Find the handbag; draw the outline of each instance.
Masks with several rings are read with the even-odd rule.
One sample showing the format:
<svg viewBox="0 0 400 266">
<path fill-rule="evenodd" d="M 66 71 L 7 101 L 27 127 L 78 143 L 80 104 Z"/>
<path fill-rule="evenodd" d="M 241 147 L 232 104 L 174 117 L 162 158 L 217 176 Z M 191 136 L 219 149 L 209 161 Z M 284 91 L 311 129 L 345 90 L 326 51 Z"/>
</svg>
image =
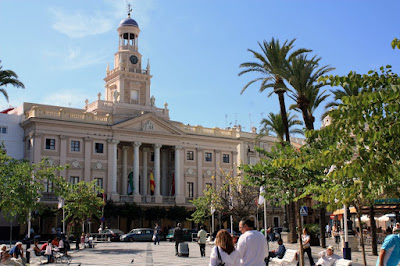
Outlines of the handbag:
<svg viewBox="0 0 400 266">
<path fill-rule="evenodd" d="M 225 263 L 222 261 L 221 256 L 219 251 L 219 247 L 217 247 L 217 249 L 218 261 L 216 265 L 219 266 L 225 266 Z"/>
<path fill-rule="evenodd" d="M 156 239 L 156 235 L 153 235 L 152 240 L 153 241 L 157 240 Z"/>
</svg>

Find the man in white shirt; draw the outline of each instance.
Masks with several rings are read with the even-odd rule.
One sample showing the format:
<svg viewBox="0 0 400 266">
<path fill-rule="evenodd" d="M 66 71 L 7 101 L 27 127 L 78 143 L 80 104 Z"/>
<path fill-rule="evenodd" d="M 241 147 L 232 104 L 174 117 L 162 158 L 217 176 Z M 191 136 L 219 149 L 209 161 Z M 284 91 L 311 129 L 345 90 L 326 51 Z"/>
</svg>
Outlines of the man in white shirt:
<svg viewBox="0 0 400 266">
<path fill-rule="evenodd" d="M 254 222 L 247 219 L 242 219 L 239 224 L 239 229 L 242 234 L 239 238 L 237 245 L 237 249 L 239 253 L 240 259 L 240 265 L 262 266 L 265 265 L 264 259 L 268 256 L 268 246 L 267 241 L 263 234 L 254 229 Z"/>
<path fill-rule="evenodd" d="M 323 251 L 319 252 L 319 256 L 320 258 L 317 263 L 316 265 L 319 266 L 329 266 L 334 265 L 335 261 L 342 258 L 334 253 L 334 249 L 332 246 L 328 246 L 326 251 Z"/>
</svg>

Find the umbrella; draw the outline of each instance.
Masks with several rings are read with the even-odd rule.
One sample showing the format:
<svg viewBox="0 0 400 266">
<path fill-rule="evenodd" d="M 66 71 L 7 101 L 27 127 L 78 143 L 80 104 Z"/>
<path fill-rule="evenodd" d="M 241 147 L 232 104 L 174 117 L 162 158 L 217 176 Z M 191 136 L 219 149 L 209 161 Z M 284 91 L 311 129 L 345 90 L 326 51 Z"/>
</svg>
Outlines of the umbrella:
<svg viewBox="0 0 400 266">
<path fill-rule="evenodd" d="M 390 218 L 388 216 L 384 215 L 382 216 L 377 219 L 377 220 L 381 222 L 386 222 L 390 220 Z"/>
</svg>

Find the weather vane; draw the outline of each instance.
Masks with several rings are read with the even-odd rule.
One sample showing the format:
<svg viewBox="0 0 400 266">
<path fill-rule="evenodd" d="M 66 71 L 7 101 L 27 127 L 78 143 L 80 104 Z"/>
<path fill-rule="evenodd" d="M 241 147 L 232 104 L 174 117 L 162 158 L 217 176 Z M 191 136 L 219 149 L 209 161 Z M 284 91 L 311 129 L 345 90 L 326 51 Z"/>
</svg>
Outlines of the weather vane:
<svg viewBox="0 0 400 266">
<path fill-rule="evenodd" d="M 127 5 L 128 14 L 129 18 L 132 11 L 131 6 L 131 4 L 127 2 L 129 1 L 126 1 Z"/>
</svg>

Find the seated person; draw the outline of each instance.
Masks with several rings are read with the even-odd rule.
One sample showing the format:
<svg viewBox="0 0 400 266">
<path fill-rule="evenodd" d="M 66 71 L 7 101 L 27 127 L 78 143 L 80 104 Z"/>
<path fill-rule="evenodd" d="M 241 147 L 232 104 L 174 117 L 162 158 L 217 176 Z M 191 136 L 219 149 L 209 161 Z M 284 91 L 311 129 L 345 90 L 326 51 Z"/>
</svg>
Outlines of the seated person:
<svg viewBox="0 0 400 266">
<path fill-rule="evenodd" d="M 64 240 L 62 238 L 58 237 L 58 250 L 61 252 L 66 254 L 67 252 L 66 248 L 65 247 Z"/>
<path fill-rule="evenodd" d="M 54 247 L 58 247 L 59 243 L 59 237 L 54 237 L 54 238 L 51 243 Z"/>
<path fill-rule="evenodd" d="M 3 244 L 3 245 L 0 246 L 0 253 L 1 251 L 0 258 L 0 265 L 13 265 L 17 264 L 15 262 L 11 260 L 11 256 L 6 250 L 7 246 Z"/>
<path fill-rule="evenodd" d="M 33 249 L 35 253 L 36 256 L 43 256 L 44 254 L 44 250 L 40 250 L 42 249 L 38 247 L 39 242 L 38 240 L 34 240 L 34 244 Z"/>
<path fill-rule="evenodd" d="M 26 263 L 26 259 L 24 256 L 23 248 L 22 246 L 22 242 L 17 242 L 13 248 L 12 247 L 9 253 L 12 257 L 12 260 L 17 262 L 23 265 L 27 264 Z"/>
<path fill-rule="evenodd" d="M 319 266 L 330 266 L 334 264 L 336 260 L 341 259 L 341 257 L 335 254 L 334 255 L 334 250 L 332 246 L 328 246 L 326 251 L 321 251 L 319 254 L 320 259 L 318 261 L 316 265 Z"/>
<path fill-rule="evenodd" d="M 285 246 L 283 245 L 283 241 L 282 239 L 278 239 L 278 246 L 279 244 L 278 250 L 274 250 L 270 251 L 268 256 L 265 260 L 266 265 L 270 264 L 269 263 L 269 259 L 271 258 L 278 257 L 280 259 L 282 259 L 284 257 L 286 250 Z"/>
</svg>

